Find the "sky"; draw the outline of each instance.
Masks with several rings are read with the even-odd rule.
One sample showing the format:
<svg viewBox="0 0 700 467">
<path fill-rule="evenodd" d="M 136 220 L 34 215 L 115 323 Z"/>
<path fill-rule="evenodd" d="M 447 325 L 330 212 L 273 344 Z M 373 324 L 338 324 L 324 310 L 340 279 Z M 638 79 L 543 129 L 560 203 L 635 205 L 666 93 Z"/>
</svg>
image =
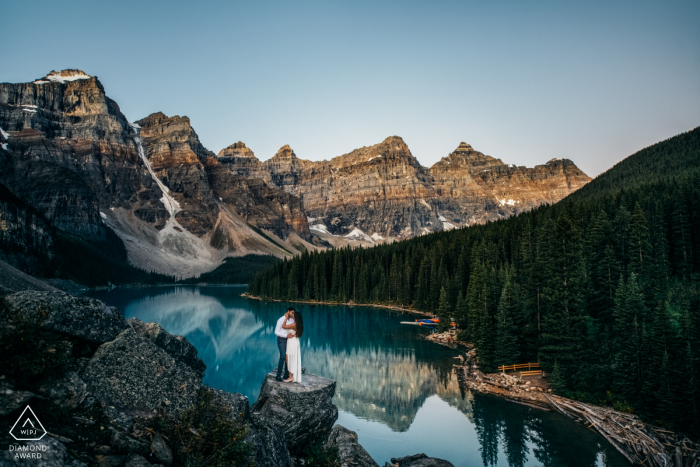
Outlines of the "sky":
<svg viewBox="0 0 700 467">
<path fill-rule="evenodd" d="M 462 140 L 484 153 L 518 165 L 534 166 L 555 158 L 568 158 L 593 177 L 640 149 L 700 125 L 700 3 L 696 1 L 482 1 L 254 1 L 187 1 L 1 0 L 0 82 L 27 82 L 44 76 L 50 71 L 76 67 L 98 78 L 131 122 L 155 112 L 189 117 L 204 146 L 215 152 L 241 140 L 263 161 L 273 156 L 280 147 L 288 143 L 299 157 L 312 160 L 328 159 L 400 135 L 423 166 L 430 166 L 453 151 Z"/>
</svg>

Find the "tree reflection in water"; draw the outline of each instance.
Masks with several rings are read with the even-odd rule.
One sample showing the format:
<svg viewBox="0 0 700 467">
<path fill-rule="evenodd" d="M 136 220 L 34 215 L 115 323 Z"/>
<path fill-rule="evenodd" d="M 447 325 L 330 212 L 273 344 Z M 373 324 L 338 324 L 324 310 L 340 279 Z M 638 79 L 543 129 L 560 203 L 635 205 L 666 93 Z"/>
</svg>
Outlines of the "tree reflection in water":
<svg viewBox="0 0 700 467">
<path fill-rule="evenodd" d="M 400 320 L 414 320 L 414 315 L 371 308 L 291 304 L 304 314 L 305 335 L 302 341 L 302 361 L 308 372 L 336 379 L 337 387 L 334 403 L 364 428 L 357 434 L 380 465 L 392 457 L 424 451 L 449 460 L 457 466 L 506 465 L 517 467 L 529 465 L 591 467 L 601 465 L 626 466 L 624 459 L 592 432 L 556 415 L 497 399 L 463 392 L 453 371 L 453 357 L 459 353 L 420 338 L 428 331 L 416 327 L 399 325 Z M 196 348 L 207 366 L 204 383 L 216 388 L 245 394 L 254 402 L 264 376 L 276 366 L 278 356 L 273 327 L 289 304 L 245 299 L 239 296 L 245 289 L 226 287 L 163 287 L 89 292 L 94 296 L 143 321 L 156 321 L 171 333 L 184 335 Z M 389 441 L 372 442 L 373 430 Z M 431 397 L 437 397 L 447 404 L 425 404 Z M 430 452 L 439 444 L 440 452 Z M 429 405 L 434 412 L 424 412 Z"/>
</svg>

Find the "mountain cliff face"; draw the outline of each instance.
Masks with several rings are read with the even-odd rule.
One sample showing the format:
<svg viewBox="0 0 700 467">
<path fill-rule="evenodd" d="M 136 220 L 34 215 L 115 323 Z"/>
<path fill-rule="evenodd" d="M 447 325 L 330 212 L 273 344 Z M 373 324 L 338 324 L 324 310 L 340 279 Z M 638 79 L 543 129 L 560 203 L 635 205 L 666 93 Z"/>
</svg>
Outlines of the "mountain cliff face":
<svg viewBox="0 0 700 467">
<path fill-rule="evenodd" d="M 569 160 L 554 160 L 534 168 L 516 167 L 476 151 L 465 143 L 429 169 L 420 165 L 401 138 L 393 136 L 376 145 L 358 149 L 327 161 L 313 162 L 299 158 L 287 144 L 270 159 L 262 163 L 244 143 L 237 142 L 215 154 L 203 146 L 187 117 L 167 116 L 159 112 L 131 124 L 97 79 L 79 70 L 63 70 L 26 84 L 0 83 L 0 183 L 48 223 L 46 228 L 58 228 L 98 246 L 114 243 L 113 230 L 124 243 L 130 263 L 144 269 L 182 277 L 197 275 L 214 268 L 228 255 L 271 254 L 281 257 L 330 246 L 366 246 L 509 216 L 545 202 L 554 203 L 591 180 Z M 13 224 L 14 231 L 41 232 L 32 226 L 28 231 Z"/>
<path fill-rule="evenodd" d="M 0 182 L 56 227 L 96 244 L 113 240 L 107 229 L 113 229 L 125 243 L 130 263 L 145 269 L 181 276 L 189 276 L 213 269 L 227 256 L 254 253 L 287 256 L 310 248 L 308 224 L 299 200 L 291 195 L 227 171 L 212 153 L 202 146 L 187 117 L 170 117 L 157 112 L 135 124 L 129 123 L 115 102 L 108 98 L 100 81 L 78 70 L 65 70 L 30 83 L 0 83 Z"/>
<path fill-rule="evenodd" d="M 456 150 L 430 168 L 436 192 L 435 205 L 441 216 L 447 219 L 442 225 L 449 229 L 451 224 L 457 226 L 478 223 L 507 216 L 531 209 L 543 203 L 555 203 L 591 180 L 588 176 L 575 166 L 573 162 L 567 159 L 553 159 L 545 164 L 529 168 L 504 163 L 500 160 L 475 151 L 471 146 L 461 142 Z"/>
<path fill-rule="evenodd" d="M 455 151 L 429 169 L 421 166 L 400 137 L 393 136 L 374 146 L 364 147 L 326 161 L 314 162 L 298 158 L 290 146 L 284 146 L 269 160 L 261 163 L 250 153 L 238 158 L 226 157 L 233 172 L 255 174 L 274 186 L 299 197 L 309 217 L 310 227 L 314 234 L 335 245 L 350 241 L 369 244 L 407 238 L 435 231 L 450 229 L 510 216 L 544 203 L 554 203 L 587 183 L 591 179 L 567 159 L 557 159 L 533 168 L 517 167 L 476 151 L 469 144 L 461 143 Z"/>
</svg>

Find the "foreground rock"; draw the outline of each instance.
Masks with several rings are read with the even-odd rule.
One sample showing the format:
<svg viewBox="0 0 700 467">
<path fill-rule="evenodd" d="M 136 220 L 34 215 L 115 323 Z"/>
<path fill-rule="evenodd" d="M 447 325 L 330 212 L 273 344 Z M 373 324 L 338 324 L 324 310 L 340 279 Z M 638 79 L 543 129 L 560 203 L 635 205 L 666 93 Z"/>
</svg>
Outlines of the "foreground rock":
<svg viewBox="0 0 700 467">
<path fill-rule="evenodd" d="M 0 307 L 0 318 L 36 322 L 40 329 L 52 331 L 69 336 L 99 343 L 107 342 L 112 340 L 127 327 L 126 321 L 120 312 L 115 308 L 109 306 L 98 300 L 85 297 L 78 297 L 61 292 L 49 292 L 25 291 L 6 296 L 3 300 L 5 307 Z"/>
<path fill-rule="evenodd" d="M 292 467 L 293 463 L 289 453 L 284 435 L 281 430 L 279 430 L 274 422 L 265 418 L 258 414 L 252 414 L 248 420 L 250 433 L 246 441 L 253 445 L 252 457 L 255 463 L 256 467 Z"/>
<path fill-rule="evenodd" d="M 128 322 L 137 332 L 147 337 L 155 344 L 167 352 L 178 361 L 184 363 L 196 372 L 200 377 L 204 376 L 206 366 L 202 360 L 197 357 L 198 353 L 195 347 L 187 341 L 185 337 L 180 335 L 173 335 L 169 333 L 159 324 L 154 322 L 144 323 L 136 318 L 128 319 Z"/>
<path fill-rule="evenodd" d="M 340 425 L 335 425 L 332 429 L 326 446 L 338 446 L 340 460 L 342 467 L 379 467 L 377 463 L 373 460 L 366 450 L 358 443 L 358 437 L 356 433 Z"/>
<path fill-rule="evenodd" d="M 116 339 L 101 346 L 87 365 L 82 376 L 90 392 L 101 401 L 124 411 L 152 412 L 159 406 L 166 408 L 171 414 L 176 416 L 195 402 L 201 385 L 201 375 L 185 364 L 177 360 L 146 337 L 137 333 L 131 329 L 126 329 Z"/>
<path fill-rule="evenodd" d="M 398 458 L 392 458 L 391 461 L 394 466 L 398 465 L 398 467 L 454 467 L 453 464 L 448 461 L 436 458 L 432 458 L 422 453 Z"/>
<path fill-rule="evenodd" d="M 269 373 L 264 381 L 259 398 L 252 408 L 252 412 L 271 422 L 284 434 L 290 453 L 301 453 L 302 449 L 306 446 L 326 441 L 338 416 L 338 410 L 331 400 L 335 392 L 336 382 L 322 377 L 308 374 L 304 375 L 302 383 L 292 383 L 276 382 L 274 374 Z"/>
</svg>

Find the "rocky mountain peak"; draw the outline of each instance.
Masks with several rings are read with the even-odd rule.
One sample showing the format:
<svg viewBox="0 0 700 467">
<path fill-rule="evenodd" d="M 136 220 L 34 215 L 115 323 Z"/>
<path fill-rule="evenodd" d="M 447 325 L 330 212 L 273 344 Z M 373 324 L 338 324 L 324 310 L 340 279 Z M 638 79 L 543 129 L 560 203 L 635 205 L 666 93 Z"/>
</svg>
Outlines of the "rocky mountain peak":
<svg viewBox="0 0 700 467">
<path fill-rule="evenodd" d="M 460 142 L 460 143 L 455 151 L 454 150 L 455 153 L 460 152 L 470 152 L 474 151 L 473 147 L 471 145 L 464 142 Z"/>
<path fill-rule="evenodd" d="M 286 144 L 279 149 L 273 157 L 273 159 L 295 159 L 296 155 L 292 149 L 288 144 Z"/>
<path fill-rule="evenodd" d="M 411 166 L 419 167 L 420 165 L 417 160 L 413 157 L 408 147 L 401 137 L 397 136 L 390 136 L 380 143 L 372 146 L 368 146 L 357 149 L 349 153 L 336 157 L 331 160 L 331 165 L 335 168 L 341 168 L 364 164 L 369 162 L 378 163 L 391 160 L 396 162 L 400 160 L 402 164 L 407 164 Z"/>
<path fill-rule="evenodd" d="M 89 79 L 93 77 L 89 75 L 81 70 L 75 69 L 66 69 L 59 72 L 53 70 L 49 73 L 43 78 L 34 81 L 35 84 L 44 84 L 50 82 L 64 83 L 72 81 Z"/>
<path fill-rule="evenodd" d="M 246 146 L 243 142 L 239 141 L 221 150 L 218 155 L 218 158 L 230 157 L 234 157 L 251 158 L 256 159 L 252 150 Z"/>
</svg>

